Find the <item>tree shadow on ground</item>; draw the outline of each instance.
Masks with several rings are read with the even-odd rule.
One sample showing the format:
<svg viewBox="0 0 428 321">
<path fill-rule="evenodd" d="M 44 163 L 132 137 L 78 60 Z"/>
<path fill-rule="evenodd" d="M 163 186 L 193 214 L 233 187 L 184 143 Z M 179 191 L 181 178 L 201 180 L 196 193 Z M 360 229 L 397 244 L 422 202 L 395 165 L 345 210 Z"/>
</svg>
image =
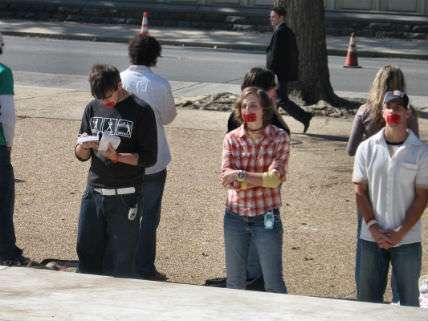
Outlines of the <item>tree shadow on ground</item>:
<svg viewBox="0 0 428 321">
<path fill-rule="evenodd" d="M 422 111 L 418 111 L 417 114 L 419 118 L 424 119 L 428 119 L 428 112 Z"/>
<path fill-rule="evenodd" d="M 349 137 L 347 136 L 329 135 L 318 134 L 314 134 L 306 133 L 305 135 L 311 138 L 322 140 L 334 141 L 341 142 L 348 142 Z"/>
</svg>

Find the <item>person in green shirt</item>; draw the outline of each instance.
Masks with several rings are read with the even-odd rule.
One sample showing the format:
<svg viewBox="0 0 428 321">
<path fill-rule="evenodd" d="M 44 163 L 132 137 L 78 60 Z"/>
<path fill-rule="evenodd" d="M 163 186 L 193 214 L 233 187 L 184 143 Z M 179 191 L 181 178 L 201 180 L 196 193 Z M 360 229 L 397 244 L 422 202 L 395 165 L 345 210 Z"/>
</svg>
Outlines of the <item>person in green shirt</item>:
<svg viewBox="0 0 428 321">
<path fill-rule="evenodd" d="M 32 261 L 22 255 L 23 251 L 16 244 L 16 239 L 14 229 L 13 219 L 15 192 L 15 181 L 13 169 L 11 162 L 11 154 L 13 143 L 15 128 L 15 107 L 13 97 L 14 94 L 12 69 L 0 62 L 0 265 L 17 266 L 30 266 Z M 0 54 L 2 54 L 4 46 L 3 38 L 0 32 Z"/>
</svg>

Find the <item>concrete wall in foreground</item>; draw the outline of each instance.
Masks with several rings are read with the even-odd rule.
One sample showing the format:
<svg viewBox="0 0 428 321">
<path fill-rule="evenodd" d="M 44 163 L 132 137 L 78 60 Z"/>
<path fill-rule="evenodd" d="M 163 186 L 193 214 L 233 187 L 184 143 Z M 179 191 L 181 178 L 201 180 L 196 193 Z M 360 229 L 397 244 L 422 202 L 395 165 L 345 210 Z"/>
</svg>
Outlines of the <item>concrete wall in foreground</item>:
<svg viewBox="0 0 428 321">
<path fill-rule="evenodd" d="M 64 321 L 111 321 L 115 320 L 138 321 L 144 320 L 159 321 L 261 321 L 269 320 L 284 321 L 380 321 L 427 321 L 427 313 L 425 309 L 358 302 L 350 300 L 342 300 L 227 289 L 162 282 L 115 278 L 66 272 L 47 271 L 28 268 L 10 268 L 0 266 L 0 320 L 21 321 L 59 320 Z"/>
</svg>

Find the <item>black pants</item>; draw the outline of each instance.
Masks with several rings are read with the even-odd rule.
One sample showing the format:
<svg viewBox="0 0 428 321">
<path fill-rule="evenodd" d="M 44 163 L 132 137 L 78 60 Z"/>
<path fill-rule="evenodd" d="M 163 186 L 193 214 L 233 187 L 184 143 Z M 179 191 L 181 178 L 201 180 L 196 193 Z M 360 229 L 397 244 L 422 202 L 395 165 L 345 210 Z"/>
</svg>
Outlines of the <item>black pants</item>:
<svg viewBox="0 0 428 321">
<path fill-rule="evenodd" d="M 82 197 L 78 229 L 78 234 L 76 247 L 79 259 L 78 272 L 94 274 L 110 275 L 120 277 L 138 277 L 135 267 L 135 259 L 138 241 L 139 229 L 141 210 L 139 210 L 137 205 L 141 197 L 141 188 L 137 185 L 135 193 L 114 195 L 103 195 L 93 189 L 95 188 L 88 185 Z M 130 209 L 137 209 L 132 216 Z"/>
<path fill-rule="evenodd" d="M 288 98 L 288 94 L 287 81 L 283 80 L 278 76 L 278 87 L 277 91 L 278 97 L 278 106 L 284 109 L 289 115 L 297 120 L 302 123 L 304 123 L 310 118 L 311 114 L 300 107 L 295 103 Z"/>
<path fill-rule="evenodd" d="M 142 197 L 140 200 L 140 206 L 142 209 L 142 219 L 139 234 L 139 240 L 136 260 L 137 266 L 137 271 L 140 276 L 146 277 L 152 275 L 156 272 L 155 262 L 156 252 L 156 239 L 157 229 L 160 221 L 161 209 L 161 205 L 167 174 L 167 170 L 165 169 L 157 173 L 151 174 L 145 174 L 143 182 Z"/>
<path fill-rule="evenodd" d="M 6 146 L 0 145 L 0 260 L 15 260 L 22 254 L 22 250 L 16 246 L 16 242 L 13 219 L 15 194 L 15 181 L 13 169 L 11 162 L 10 150 Z"/>
</svg>

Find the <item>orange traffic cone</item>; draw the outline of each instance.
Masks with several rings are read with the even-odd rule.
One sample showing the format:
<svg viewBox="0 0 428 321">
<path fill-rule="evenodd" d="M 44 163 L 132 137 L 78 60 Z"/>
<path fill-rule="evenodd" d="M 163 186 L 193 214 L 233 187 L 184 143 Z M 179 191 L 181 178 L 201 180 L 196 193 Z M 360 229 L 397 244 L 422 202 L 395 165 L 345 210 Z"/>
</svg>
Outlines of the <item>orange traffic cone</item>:
<svg viewBox="0 0 428 321">
<path fill-rule="evenodd" d="M 355 33 L 352 33 L 350 39 L 348 47 L 347 53 L 343 67 L 348 68 L 360 68 L 362 67 L 358 65 L 358 59 L 356 47 L 355 38 Z"/>
<path fill-rule="evenodd" d="M 143 16 L 141 28 L 140 34 L 144 36 L 148 36 L 149 35 L 149 31 L 148 20 L 149 13 L 145 11 L 143 14 Z"/>
</svg>

